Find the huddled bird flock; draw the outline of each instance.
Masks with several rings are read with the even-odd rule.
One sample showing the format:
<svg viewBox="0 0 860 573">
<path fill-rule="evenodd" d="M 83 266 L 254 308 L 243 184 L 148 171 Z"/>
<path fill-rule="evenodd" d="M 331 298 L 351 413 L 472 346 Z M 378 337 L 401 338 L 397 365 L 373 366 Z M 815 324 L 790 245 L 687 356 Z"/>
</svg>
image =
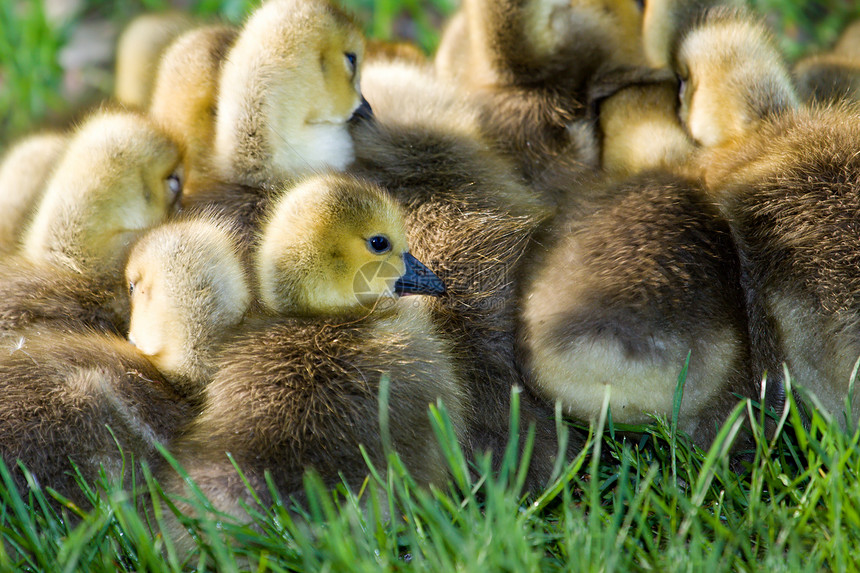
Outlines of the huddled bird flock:
<svg viewBox="0 0 860 573">
<path fill-rule="evenodd" d="M 355 21 L 328 0 L 266 0 L 241 27 L 210 24 L 175 14 L 142 15 L 127 28 L 118 45 L 115 97 L 67 132 L 32 134 L 13 145 L 0 164 L 0 298 L 0 456 L 11 467 L 21 461 L 39 481 L 74 499 L 81 497 L 70 462 L 89 480 L 104 472 L 120 484 L 128 474 L 125 459 L 148 463 L 168 493 L 183 497 L 188 487 L 157 450 L 166 447 L 218 509 L 241 518 L 251 494 L 225 452 L 229 452 L 257 494 L 268 499 L 267 474 L 282 495 L 301 497 L 303 472 L 312 467 L 328 484 L 362 485 L 368 470 L 359 446 L 381 468 L 389 442 L 419 484 L 445 484 L 448 470 L 428 416 L 428 404 L 443 403 L 466 453 L 491 452 L 498 463 L 507 447 L 512 389 L 520 389 L 520 431 L 535 433 L 527 486 L 537 492 L 560 457 L 575 456 L 580 442 L 560 449 L 554 416 L 556 401 L 571 420 L 595 421 L 608 397 L 614 422 L 637 425 L 672 413 L 679 372 L 689 359 L 678 424 L 700 447 L 709 445 L 740 396 L 780 411 L 786 400 L 785 368 L 831 415 L 843 412 L 860 346 L 860 90 L 860 27 L 849 27 L 833 51 L 788 66 L 761 17 L 743 8 L 709 0 L 529 0 L 463 0 L 432 59 L 410 44 L 365 42 Z M 388 433 L 382 436 L 378 412 L 382 379 L 388 380 Z"/>
</svg>

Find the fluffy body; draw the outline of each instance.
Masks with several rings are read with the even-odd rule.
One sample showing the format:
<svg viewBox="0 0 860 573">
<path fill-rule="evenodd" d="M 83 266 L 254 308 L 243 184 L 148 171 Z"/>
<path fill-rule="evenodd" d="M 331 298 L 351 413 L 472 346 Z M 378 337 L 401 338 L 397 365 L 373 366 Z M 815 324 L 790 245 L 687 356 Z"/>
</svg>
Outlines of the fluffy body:
<svg viewBox="0 0 860 573">
<path fill-rule="evenodd" d="M 26 490 L 26 481 L 15 463 L 20 460 L 34 475 L 38 484 L 51 487 L 81 505 L 86 501 L 75 479 L 70 459 L 90 484 L 97 480 L 101 466 L 110 481 L 130 488 L 134 472 L 141 479 L 138 463 L 145 461 L 152 467 L 158 467 L 162 459 L 155 444 L 165 444 L 191 415 L 189 407 L 150 363 L 120 337 L 94 333 L 69 333 L 61 329 L 41 329 L 27 330 L 5 339 L 0 361 L 0 455 L 10 469 L 20 489 Z"/>
<path fill-rule="evenodd" d="M 244 518 L 240 502 L 251 502 L 247 489 L 224 454 L 230 451 L 252 486 L 265 499 L 269 499 L 263 473 L 268 470 L 280 495 L 302 497 L 302 474 L 312 467 L 330 487 L 341 482 L 341 475 L 352 488 L 359 488 L 368 472 L 358 447 L 363 444 L 376 468 L 385 469 L 385 455 L 378 414 L 379 382 L 384 375 L 390 378 L 389 412 L 390 443 L 418 483 L 442 485 L 447 478 L 446 466 L 431 428 L 427 408 L 439 399 L 445 403 L 455 428 L 463 428 L 462 394 L 446 355 L 448 347 L 413 301 L 406 299 L 397 304 L 407 306 L 383 317 L 369 317 L 345 323 L 340 320 L 284 318 L 247 328 L 235 342 L 225 349 L 218 373 L 207 390 L 204 409 L 173 448 L 180 463 L 219 509 Z M 173 477 L 173 489 L 183 488 Z"/>
<path fill-rule="evenodd" d="M 707 157 L 711 167 L 707 178 L 731 223 L 748 280 L 753 348 L 758 373 L 768 373 L 771 402 L 776 408 L 782 406 L 782 362 L 786 363 L 794 380 L 815 393 L 828 413 L 837 415 L 843 411 L 852 370 L 860 351 L 860 341 L 854 333 L 860 314 L 857 267 L 860 262 L 860 248 L 854 230 L 860 212 L 858 148 L 858 111 L 843 105 L 788 113 L 762 125 L 760 129 L 732 147 L 712 151 Z M 857 413 L 860 402 L 855 396 L 851 410 Z"/>
<path fill-rule="evenodd" d="M 117 334 L 124 334 L 128 325 L 128 302 L 123 283 L 100 275 L 81 273 L 63 266 L 47 263 L 36 264 L 18 257 L 7 257 L 0 265 L 0 332 L 11 332 L 32 325 L 56 325 L 64 330 L 77 331 L 89 329 Z"/>
<path fill-rule="evenodd" d="M 689 351 L 690 361 L 679 418 L 679 427 L 690 434 L 699 445 L 707 447 L 737 400 L 734 395 L 757 397 L 749 364 L 747 324 L 738 263 L 728 226 L 699 185 L 675 175 L 651 172 L 616 183 L 604 183 L 602 190 L 587 199 L 576 191 L 567 211 L 535 245 L 524 270 L 521 341 L 534 388 L 550 400 L 561 400 L 567 414 L 584 421 L 596 420 L 608 385 L 613 421 L 631 424 L 647 423 L 654 414 L 670 419 L 678 377 Z"/>
<path fill-rule="evenodd" d="M 515 274 L 531 235 L 550 212 L 537 194 L 517 183 L 510 166 L 483 141 L 468 102 L 449 99 L 449 89 L 415 67 L 410 73 L 392 73 L 392 69 L 377 69 L 375 65 L 366 67 L 363 83 L 366 95 L 376 110 L 376 120 L 359 122 L 352 127 L 358 156 L 353 170 L 387 189 L 406 209 L 408 238 L 413 254 L 433 269 L 445 283 L 448 295 L 429 302 L 435 325 L 454 341 L 456 366 L 466 384 L 469 405 L 468 426 L 469 448 L 475 452 L 490 451 L 499 463 L 507 441 L 511 389 L 522 384 L 522 377 L 514 358 Z M 536 424 L 536 443 L 527 486 L 535 489 L 545 484 L 558 451 L 552 410 L 526 391 L 522 396 L 522 428 Z"/>
</svg>

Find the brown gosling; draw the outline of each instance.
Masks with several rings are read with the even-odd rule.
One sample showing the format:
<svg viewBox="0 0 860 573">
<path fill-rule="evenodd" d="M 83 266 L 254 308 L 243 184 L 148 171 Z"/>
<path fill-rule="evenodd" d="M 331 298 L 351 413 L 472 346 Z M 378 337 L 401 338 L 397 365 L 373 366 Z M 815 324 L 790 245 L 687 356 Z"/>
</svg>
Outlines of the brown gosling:
<svg viewBox="0 0 860 573">
<path fill-rule="evenodd" d="M 364 70 L 363 89 L 375 109 L 373 121 L 356 121 L 352 127 L 357 156 L 352 171 L 384 187 L 406 208 L 408 240 L 415 255 L 432 266 L 444 280 L 449 295 L 428 301 L 436 327 L 455 341 L 457 366 L 466 383 L 470 403 L 475 405 L 468 418 L 469 453 L 491 452 L 495 464 L 500 463 L 509 439 L 509 417 L 511 389 L 523 386 L 522 374 L 515 358 L 516 273 L 531 237 L 553 210 L 539 194 L 519 183 L 511 164 L 497 155 L 481 136 L 480 125 L 473 107 L 454 87 L 428 73 L 427 68 L 399 61 L 370 63 Z M 534 424 L 537 436 L 526 485 L 535 491 L 546 485 L 559 451 L 552 407 L 526 391 L 521 394 L 521 436 Z"/>
<path fill-rule="evenodd" d="M 311 467 L 331 486 L 343 479 L 352 487 L 359 487 L 369 472 L 358 448 L 362 444 L 378 469 L 384 468 L 386 438 L 420 484 L 443 484 L 447 477 L 446 466 L 429 424 L 427 406 L 442 399 L 457 430 L 462 428 L 466 405 L 456 370 L 449 357 L 451 345 L 435 327 L 420 297 L 400 298 L 407 294 L 443 295 L 442 281 L 409 254 L 402 211 L 381 189 L 360 179 L 339 175 L 309 178 L 283 194 L 266 220 L 256 261 L 261 301 L 270 314 L 249 325 L 221 352 L 220 368 L 205 392 L 204 409 L 172 447 L 177 459 L 219 510 L 245 518 L 241 503 L 251 498 L 225 454 L 229 450 L 253 488 L 268 501 L 264 472 L 269 474 L 281 495 L 302 497 L 303 472 Z M 389 437 L 380 435 L 378 401 L 382 377 L 389 378 Z M 164 478 L 175 493 L 185 489 L 182 481 L 172 474 Z"/>
<path fill-rule="evenodd" d="M 590 184 L 592 197 L 574 189 L 568 209 L 534 245 L 524 269 L 520 338 L 533 389 L 550 400 L 560 400 L 567 414 L 586 423 L 597 421 L 608 388 L 612 421 L 627 424 L 645 424 L 656 415 L 671 419 L 677 382 L 689 352 L 690 358 L 677 426 L 706 449 L 740 397 L 759 398 L 750 364 L 747 322 L 740 282 L 740 268 L 729 228 L 701 185 L 676 175 L 651 171 L 616 182 Z"/>
<path fill-rule="evenodd" d="M 88 327 L 122 331 L 127 321 L 127 295 L 123 286 L 123 268 L 129 247 L 146 229 L 166 221 L 177 205 L 181 191 L 181 156 L 175 143 L 141 116 L 128 112 L 105 111 L 94 114 L 72 134 L 67 149 L 49 181 L 42 201 L 24 236 L 22 247 L 17 255 L 5 260 L 0 271 L 0 331 L 18 328 L 34 322 L 60 320 Z"/>
<path fill-rule="evenodd" d="M 133 248 L 126 272 L 132 292 L 131 336 L 137 347 L 117 335 L 68 328 L 61 322 L 8 335 L 5 340 L 10 352 L 0 355 L 0 431 L 0 455 L 11 468 L 19 460 L 35 473 L 38 482 L 82 503 L 82 492 L 75 482 L 69 461 L 73 461 L 86 479 L 94 482 L 103 466 L 110 481 L 131 486 L 133 469 L 143 460 L 155 469 L 164 463 L 156 445 L 166 445 L 199 409 L 200 393 L 212 376 L 211 361 L 219 340 L 242 318 L 252 297 L 238 258 L 232 230 L 213 220 L 190 220 L 166 224 L 146 234 Z M 20 488 L 26 487 L 22 474 L 14 472 Z"/>
<path fill-rule="evenodd" d="M 783 366 L 785 362 L 794 382 L 815 394 L 824 412 L 842 419 L 852 373 L 860 348 L 852 329 L 860 314 L 860 306 L 854 286 L 858 283 L 857 266 L 860 262 L 860 246 L 854 232 L 855 218 L 860 216 L 858 145 L 860 114 L 853 106 L 845 105 L 790 111 L 774 118 L 731 147 L 718 149 L 708 154 L 708 181 L 732 226 L 744 266 L 757 374 L 767 374 L 769 405 L 780 410 L 784 401 Z M 860 405 L 856 392 L 850 406 L 856 420 Z"/>
<path fill-rule="evenodd" d="M 730 224 L 741 258 L 749 317 L 754 369 L 757 376 L 767 375 L 767 405 L 781 410 L 786 399 L 782 365 L 786 364 L 793 380 L 815 394 L 824 412 L 841 417 L 848 394 L 850 376 L 860 348 L 851 332 L 860 308 L 856 296 L 858 254 L 860 250 L 853 229 L 859 212 L 857 189 L 860 179 L 858 156 L 858 111 L 849 104 L 804 107 L 793 105 L 774 106 L 774 102 L 795 102 L 794 85 L 782 81 L 782 71 L 779 82 L 763 83 L 757 74 L 737 75 L 732 83 L 713 75 L 707 89 L 728 94 L 712 96 L 727 102 L 744 101 L 743 109 L 766 111 L 742 136 L 706 150 L 701 160 L 706 181 Z M 738 17 L 717 12 L 703 19 L 696 33 L 699 38 L 711 37 L 695 46 L 710 44 L 717 53 L 739 53 L 738 66 L 754 70 L 763 62 L 780 60 L 768 39 L 755 31 L 747 36 L 725 33 L 727 24 L 740 32 L 745 27 L 732 24 Z M 711 56 L 699 56 L 682 43 L 677 52 L 691 54 L 687 61 L 692 78 L 702 74 L 698 70 Z M 851 404 L 853 413 L 860 411 L 856 393 Z M 713 116 L 712 121 L 720 123 L 724 116 Z"/>
</svg>

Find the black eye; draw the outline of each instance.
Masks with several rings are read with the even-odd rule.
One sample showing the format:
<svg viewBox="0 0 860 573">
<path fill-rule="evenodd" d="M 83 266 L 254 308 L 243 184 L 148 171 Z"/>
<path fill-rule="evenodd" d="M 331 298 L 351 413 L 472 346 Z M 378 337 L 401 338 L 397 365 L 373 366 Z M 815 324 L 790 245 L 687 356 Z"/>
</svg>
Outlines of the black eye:
<svg viewBox="0 0 860 573">
<path fill-rule="evenodd" d="M 356 54 L 351 52 L 345 53 L 345 57 L 348 63 L 349 69 L 354 73 L 356 69 L 357 63 L 357 59 Z"/>
<path fill-rule="evenodd" d="M 377 235 L 370 238 L 367 243 L 370 251 L 375 254 L 381 254 L 386 252 L 390 250 L 391 246 L 390 242 L 388 238 L 382 235 Z"/>
<path fill-rule="evenodd" d="M 128 285 L 128 292 L 130 297 L 133 296 L 135 287 L 135 283 L 133 282 L 129 282 Z"/>
</svg>

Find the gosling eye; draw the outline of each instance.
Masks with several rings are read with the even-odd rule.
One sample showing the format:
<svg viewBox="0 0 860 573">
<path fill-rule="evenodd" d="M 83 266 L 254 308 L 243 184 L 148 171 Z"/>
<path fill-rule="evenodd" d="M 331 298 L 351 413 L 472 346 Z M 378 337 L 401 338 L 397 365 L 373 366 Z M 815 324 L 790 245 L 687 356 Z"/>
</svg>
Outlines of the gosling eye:
<svg viewBox="0 0 860 573">
<path fill-rule="evenodd" d="M 646 0 L 636 0 L 637 7 L 638 7 L 640 11 L 644 11 L 646 3 Z"/>
<path fill-rule="evenodd" d="M 135 283 L 132 281 L 131 280 L 128 284 L 128 292 L 130 297 L 133 296 L 135 289 Z"/>
<path fill-rule="evenodd" d="M 168 188 L 173 196 L 177 196 L 182 190 L 182 183 L 180 178 L 178 174 L 174 171 L 167 179 Z"/>
<path fill-rule="evenodd" d="M 376 235 L 367 240 L 368 249 L 375 254 L 382 254 L 391 250 L 391 244 L 389 239 L 383 235 Z"/>
<path fill-rule="evenodd" d="M 347 62 L 347 68 L 352 75 L 356 74 L 357 64 L 357 57 L 355 53 L 351 52 L 347 52 L 344 54 Z"/>
</svg>

